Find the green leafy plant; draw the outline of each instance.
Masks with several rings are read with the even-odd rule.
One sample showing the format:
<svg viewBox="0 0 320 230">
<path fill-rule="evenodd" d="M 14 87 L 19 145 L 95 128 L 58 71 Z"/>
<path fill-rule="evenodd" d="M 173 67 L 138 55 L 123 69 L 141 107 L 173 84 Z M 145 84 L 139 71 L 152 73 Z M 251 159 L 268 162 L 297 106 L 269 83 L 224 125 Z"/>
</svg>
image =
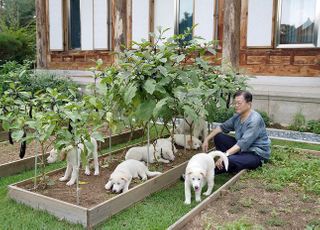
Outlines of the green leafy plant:
<svg viewBox="0 0 320 230">
<path fill-rule="evenodd" d="M 300 131 L 305 131 L 306 120 L 304 115 L 303 115 L 301 111 L 300 111 L 296 113 L 293 118 L 293 122 L 289 127 L 289 129 Z"/>
<path fill-rule="evenodd" d="M 118 115 L 113 117 L 121 117 L 121 120 L 125 120 L 131 126 L 134 124 L 146 127 L 149 122 L 155 124 L 158 119 L 162 120 L 167 128 L 169 123 L 173 123 L 177 117 L 191 118 L 192 122 L 197 122 L 200 116 L 206 118 L 208 114 L 207 105 L 212 103 L 219 107 L 226 107 L 228 103 L 228 97 L 237 90 L 246 86 L 245 82 L 246 78 L 238 76 L 234 72 L 222 70 L 221 67 L 212 65 L 213 64 L 208 58 L 207 53 L 215 54 L 215 50 L 212 49 L 213 41 L 201 46 L 198 37 L 190 40 L 186 39 L 192 32 L 193 27 L 189 29 L 183 34 L 175 35 L 166 39 L 164 34 L 168 29 L 162 30 L 160 27 L 158 33 L 151 33 L 154 42 L 144 41 L 140 43 L 133 42 L 133 49 L 127 49 L 118 54 L 118 63 L 106 69 L 102 82 L 107 84 L 110 92 L 109 96 L 113 104 L 113 111 L 117 111 Z"/>
</svg>

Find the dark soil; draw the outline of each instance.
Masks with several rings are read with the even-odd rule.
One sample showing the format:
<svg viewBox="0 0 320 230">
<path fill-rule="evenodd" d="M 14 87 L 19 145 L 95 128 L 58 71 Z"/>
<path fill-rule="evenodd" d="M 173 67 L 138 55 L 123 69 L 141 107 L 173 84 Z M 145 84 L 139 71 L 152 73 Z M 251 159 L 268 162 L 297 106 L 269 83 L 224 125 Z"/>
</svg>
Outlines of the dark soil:
<svg viewBox="0 0 320 230">
<path fill-rule="evenodd" d="M 88 208 L 92 207 L 113 197 L 117 195 L 107 191 L 104 187 L 108 179 L 116 166 L 124 160 L 125 153 L 122 151 L 119 153 L 105 156 L 99 158 L 100 168 L 100 175 L 96 176 L 90 175 L 91 176 L 86 176 L 83 169 L 81 170 L 79 179 L 81 184 L 80 187 L 80 205 Z M 64 201 L 69 203 L 76 204 L 76 184 L 70 187 L 66 185 L 66 182 L 60 182 L 58 179 L 64 175 L 64 171 L 62 171 L 50 177 L 50 179 L 54 181 L 54 185 L 48 186 L 48 188 L 44 190 L 37 190 L 36 192 L 44 195 L 50 197 Z M 200 150 L 187 150 L 185 154 L 183 149 L 178 149 L 178 153 L 175 154 L 176 157 L 174 162 L 170 162 L 169 164 L 159 163 L 150 164 L 149 168 L 151 172 L 152 171 L 157 171 L 164 172 L 186 161 L 192 157 L 196 152 L 200 152 Z M 130 184 L 130 188 L 134 187 L 142 182 L 141 180 L 137 179 Z M 29 184 L 20 187 L 33 191 L 33 185 L 31 181 Z M 93 170 L 90 171 L 93 173 Z"/>
<path fill-rule="evenodd" d="M 310 229 L 320 229 L 320 200 L 316 195 L 299 193 L 297 190 L 289 186 L 282 191 L 273 191 L 267 188 L 264 184 L 257 180 L 249 179 L 241 179 L 220 197 L 212 203 L 198 215 L 193 218 L 184 228 L 189 230 L 204 229 L 215 229 L 222 227 L 221 229 Z M 315 227 L 313 228 L 306 228 L 307 225 Z M 241 222 L 242 228 L 239 227 Z"/>
</svg>

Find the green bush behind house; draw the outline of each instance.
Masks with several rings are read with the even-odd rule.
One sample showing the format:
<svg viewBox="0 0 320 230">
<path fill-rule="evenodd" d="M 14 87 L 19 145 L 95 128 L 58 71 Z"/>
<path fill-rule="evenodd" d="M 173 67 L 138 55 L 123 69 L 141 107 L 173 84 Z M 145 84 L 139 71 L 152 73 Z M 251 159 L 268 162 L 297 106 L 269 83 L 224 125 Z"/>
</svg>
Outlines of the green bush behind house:
<svg viewBox="0 0 320 230">
<path fill-rule="evenodd" d="M 31 26 L 27 28 L 22 28 L 18 30 L 7 30 L 0 33 L 0 65 L 8 61 L 16 61 L 22 63 L 26 59 L 35 60 L 35 27 Z"/>
</svg>

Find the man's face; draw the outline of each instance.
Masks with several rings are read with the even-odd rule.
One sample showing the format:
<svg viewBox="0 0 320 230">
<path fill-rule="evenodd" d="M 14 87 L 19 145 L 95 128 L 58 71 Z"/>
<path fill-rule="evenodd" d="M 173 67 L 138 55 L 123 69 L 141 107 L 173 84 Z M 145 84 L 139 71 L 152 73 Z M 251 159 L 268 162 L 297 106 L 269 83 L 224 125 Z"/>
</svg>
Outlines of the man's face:
<svg viewBox="0 0 320 230">
<path fill-rule="evenodd" d="M 242 114 L 246 112 L 251 109 L 251 102 L 249 102 L 247 103 L 244 98 L 243 95 L 241 95 L 236 97 L 235 96 L 234 104 L 236 113 L 241 114 Z"/>
</svg>

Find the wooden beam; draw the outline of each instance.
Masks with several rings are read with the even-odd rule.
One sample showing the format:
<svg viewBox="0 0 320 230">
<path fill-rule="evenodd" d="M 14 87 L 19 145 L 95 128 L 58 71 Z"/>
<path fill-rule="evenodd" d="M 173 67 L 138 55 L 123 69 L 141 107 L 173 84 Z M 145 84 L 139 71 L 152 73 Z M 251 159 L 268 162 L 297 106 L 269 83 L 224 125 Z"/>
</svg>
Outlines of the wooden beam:
<svg viewBox="0 0 320 230">
<path fill-rule="evenodd" d="M 36 49 L 37 68 L 47 68 L 47 63 L 48 47 L 47 32 L 48 34 L 47 27 L 47 22 L 48 24 L 46 11 L 47 5 L 47 1 L 41 0 L 36 0 L 35 5 L 36 3 L 36 43 L 37 51 Z"/>
<path fill-rule="evenodd" d="M 118 52 L 122 50 L 122 46 L 126 46 L 127 38 L 127 4 L 126 0 L 113 0 L 113 5 L 114 13 L 113 17 L 114 25 L 114 52 Z"/>
<path fill-rule="evenodd" d="M 241 1 L 237 0 L 224 0 L 224 6 L 223 29 L 223 47 L 222 51 L 223 65 L 226 66 L 231 65 L 234 69 L 238 70 L 239 64 L 240 39 L 240 19 L 241 5 Z"/>
</svg>

